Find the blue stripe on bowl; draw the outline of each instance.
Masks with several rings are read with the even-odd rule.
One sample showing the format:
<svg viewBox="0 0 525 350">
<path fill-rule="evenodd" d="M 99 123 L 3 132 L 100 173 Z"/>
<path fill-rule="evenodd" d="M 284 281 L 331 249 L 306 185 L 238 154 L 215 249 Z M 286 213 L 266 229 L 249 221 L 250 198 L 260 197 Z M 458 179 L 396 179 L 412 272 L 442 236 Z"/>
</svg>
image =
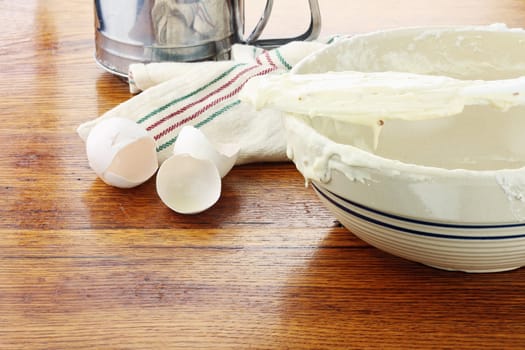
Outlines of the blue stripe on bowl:
<svg viewBox="0 0 525 350">
<path fill-rule="evenodd" d="M 404 221 L 416 224 L 439 227 L 447 228 L 462 229 L 497 229 L 519 227 L 525 227 L 525 222 L 521 223 L 510 224 L 506 224 L 484 225 L 485 224 L 472 225 L 450 224 L 425 221 L 403 217 L 391 214 L 374 209 L 352 201 L 345 198 L 324 188 L 323 187 L 322 192 L 327 192 L 341 200 L 351 205 L 370 212 L 387 217 L 400 221 Z M 312 186 L 319 190 L 321 187 L 312 182 Z"/>
<path fill-rule="evenodd" d="M 395 230 L 417 235 L 430 237 L 463 240 L 499 240 L 510 239 L 525 238 L 525 233 L 522 234 L 498 236 L 465 236 L 442 234 L 415 230 L 387 223 L 370 217 L 354 211 L 348 207 L 344 206 L 328 196 L 325 191 L 348 204 L 369 212 L 393 219 L 421 225 L 429 226 L 429 228 L 436 227 L 443 227 L 464 230 L 470 230 L 474 231 L 488 229 L 514 228 L 525 227 L 525 223 L 521 224 L 495 225 L 463 225 L 445 224 L 421 221 L 402 217 L 382 212 L 353 202 L 325 189 L 322 189 L 314 183 L 312 183 L 314 190 L 324 198 L 335 206 L 351 215 L 374 224 Z"/>
</svg>

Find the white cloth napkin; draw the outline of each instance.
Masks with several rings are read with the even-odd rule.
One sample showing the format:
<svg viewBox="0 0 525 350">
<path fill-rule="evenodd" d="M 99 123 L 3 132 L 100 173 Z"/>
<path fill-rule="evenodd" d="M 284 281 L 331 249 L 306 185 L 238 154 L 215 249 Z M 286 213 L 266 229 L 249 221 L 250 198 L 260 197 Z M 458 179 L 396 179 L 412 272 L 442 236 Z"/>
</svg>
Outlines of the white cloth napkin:
<svg viewBox="0 0 525 350">
<path fill-rule="evenodd" d="M 171 155 L 174 143 L 181 128 L 188 124 L 200 129 L 214 143 L 238 143 L 241 148 L 237 164 L 255 162 L 286 161 L 284 132 L 281 122 L 281 115 L 277 111 L 267 110 L 256 111 L 253 106 L 238 99 L 238 94 L 244 85 L 251 77 L 269 74 L 280 74 L 289 70 L 300 60 L 311 53 L 325 47 L 333 38 L 312 42 L 293 42 L 268 51 L 250 46 L 236 44 L 232 49 L 232 60 L 227 61 L 188 63 L 165 63 L 135 64 L 130 66 L 129 82 L 131 93 L 143 92 L 110 110 L 98 118 L 81 124 L 77 130 L 80 137 L 85 141 L 92 127 L 103 119 L 115 117 L 129 118 L 145 128 L 156 141 L 159 160 L 161 163 Z"/>
</svg>

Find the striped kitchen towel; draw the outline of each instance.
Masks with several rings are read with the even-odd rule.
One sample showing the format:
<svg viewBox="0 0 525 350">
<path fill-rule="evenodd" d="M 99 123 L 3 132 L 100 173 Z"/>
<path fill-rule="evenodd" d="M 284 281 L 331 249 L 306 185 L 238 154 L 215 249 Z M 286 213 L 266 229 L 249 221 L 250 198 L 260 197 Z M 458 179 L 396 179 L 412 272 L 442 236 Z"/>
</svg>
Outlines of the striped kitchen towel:
<svg viewBox="0 0 525 350">
<path fill-rule="evenodd" d="M 163 161 L 171 155 L 173 145 L 181 128 L 186 125 L 191 125 L 202 130 L 212 142 L 223 143 L 238 143 L 241 148 L 237 164 L 286 160 L 284 132 L 279 112 L 270 110 L 255 110 L 253 106 L 239 100 L 238 96 L 245 83 L 252 77 L 270 74 L 279 74 L 290 70 L 296 63 L 309 54 L 327 45 L 327 41 L 303 42 L 298 40 L 269 51 L 245 45 L 235 45 L 232 49 L 232 60 L 227 61 L 188 63 L 165 63 L 137 64 L 130 66 L 129 82 L 131 92 L 139 94 L 110 110 L 98 118 L 84 123 L 76 130 L 84 142 L 92 127 L 102 119 L 117 117 L 129 118 L 145 128 L 156 141 L 159 161 Z"/>
</svg>

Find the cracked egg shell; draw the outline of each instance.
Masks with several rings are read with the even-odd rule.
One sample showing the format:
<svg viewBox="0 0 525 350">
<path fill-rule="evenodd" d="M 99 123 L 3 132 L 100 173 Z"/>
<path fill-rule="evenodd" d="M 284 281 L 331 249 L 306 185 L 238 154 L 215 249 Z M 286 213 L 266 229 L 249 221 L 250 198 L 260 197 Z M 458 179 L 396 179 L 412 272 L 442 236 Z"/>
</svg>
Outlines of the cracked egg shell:
<svg viewBox="0 0 525 350">
<path fill-rule="evenodd" d="M 174 145 L 173 154 L 188 154 L 194 158 L 203 159 L 207 159 L 213 162 L 217 168 L 222 179 L 229 171 L 230 171 L 235 164 L 240 149 L 239 145 L 234 143 L 214 144 L 206 137 L 202 131 L 192 126 L 186 126 L 181 129 Z"/>
<path fill-rule="evenodd" d="M 121 188 L 129 188 L 137 186 L 143 183 L 153 176 L 157 170 L 158 164 L 155 141 L 145 130 L 136 123 L 128 119 L 116 117 L 100 121 L 90 132 L 86 141 L 86 151 L 89 165 L 106 184 Z"/>
<path fill-rule="evenodd" d="M 175 212 L 183 214 L 195 214 L 203 211 L 214 205 L 219 199 L 221 192 L 221 177 L 218 170 L 215 165 L 211 160 L 195 158 L 187 154 L 178 154 L 172 156 L 162 163 L 157 174 L 156 182 L 157 192 L 162 202 Z"/>
</svg>

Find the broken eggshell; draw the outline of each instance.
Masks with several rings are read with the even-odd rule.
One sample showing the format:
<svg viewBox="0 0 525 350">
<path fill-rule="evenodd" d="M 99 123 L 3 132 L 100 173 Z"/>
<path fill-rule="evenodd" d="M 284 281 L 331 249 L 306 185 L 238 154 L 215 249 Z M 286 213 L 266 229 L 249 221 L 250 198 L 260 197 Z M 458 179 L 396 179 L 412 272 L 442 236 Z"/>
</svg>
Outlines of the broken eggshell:
<svg viewBox="0 0 525 350">
<path fill-rule="evenodd" d="M 235 163 L 240 149 L 239 145 L 234 143 L 220 144 L 214 144 L 206 137 L 202 131 L 192 126 L 184 126 L 181 130 L 174 145 L 173 154 L 188 154 L 194 158 L 203 159 L 207 159 L 213 162 L 217 168 L 222 179 L 230 170 L 231 170 Z"/>
<path fill-rule="evenodd" d="M 211 160 L 195 158 L 187 154 L 177 154 L 172 156 L 163 162 L 157 174 L 156 185 L 158 195 L 164 204 L 176 212 L 183 214 L 193 214 L 201 212 L 211 207 L 218 201 L 221 191 L 221 178 L 218 169 Z"/>
<path fill-rule="evenodd" d="M 90 166 L 105 183 L 120 188 L 129 188 L 137 186 L 143 183 L 153 176 L 158 168 L 158 164 L 155 141 L 143 128 L 131 120 L 123 118 L 116 117 L 101 121 L 93 127 L 86 140 L 86 153 Z"/>
<path fill-rule="evenodd" d="M 236 144 L 229 144 L 213 145 L 201 131 L 191 126 L 185 126 L 179 133 L 173 149 L 173 155 L 161 164 L 157 177 L 157 191 L 162 201 L 170 208 L 178 213 L 193 214 L 201 212 L 209 208 L 218 201 L 221 191 L 221 180 L 232 168 L 236 161 L 240 147 Z"/>
</svg>

